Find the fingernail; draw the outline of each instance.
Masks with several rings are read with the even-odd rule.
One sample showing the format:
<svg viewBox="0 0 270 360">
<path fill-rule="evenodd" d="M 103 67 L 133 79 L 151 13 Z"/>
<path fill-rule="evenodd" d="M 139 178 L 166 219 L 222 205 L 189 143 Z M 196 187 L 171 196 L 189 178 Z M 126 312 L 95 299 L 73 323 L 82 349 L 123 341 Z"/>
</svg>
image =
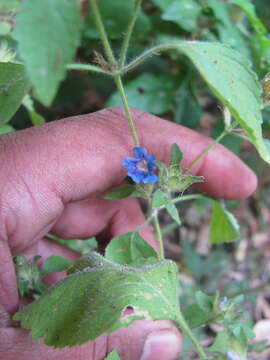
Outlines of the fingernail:
<svg viewBox="0 0 270 360">
<path fill-rule="evenodd" d="M 164 360 L 173 360 L 177 359 L 177 357 L 180 351 L 181 345 L 181 341 L 180 336 L 176 333 L 172 331 L 168 330 L 158 330 L 160 331 L 155 331 L 149 334 L 145 341 L 142 354 L 140 360 L 157 360 L 155 359 Z"/>
</svg>

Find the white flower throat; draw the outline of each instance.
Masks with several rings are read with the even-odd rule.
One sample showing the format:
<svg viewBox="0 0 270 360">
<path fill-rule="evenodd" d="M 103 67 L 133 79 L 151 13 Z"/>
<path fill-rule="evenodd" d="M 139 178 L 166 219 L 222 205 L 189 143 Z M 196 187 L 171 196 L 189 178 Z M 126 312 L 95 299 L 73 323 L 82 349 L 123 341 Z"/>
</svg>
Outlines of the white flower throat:
<svg viewBox="0 0 270 360">
<path fill-rule="evenodd" d="M 142 160 L 138 162 L 137 165 L 137 169 L 140 171 L 144 172 L 148 172 L 148 168 L 146 160 Z"/>
</svg>

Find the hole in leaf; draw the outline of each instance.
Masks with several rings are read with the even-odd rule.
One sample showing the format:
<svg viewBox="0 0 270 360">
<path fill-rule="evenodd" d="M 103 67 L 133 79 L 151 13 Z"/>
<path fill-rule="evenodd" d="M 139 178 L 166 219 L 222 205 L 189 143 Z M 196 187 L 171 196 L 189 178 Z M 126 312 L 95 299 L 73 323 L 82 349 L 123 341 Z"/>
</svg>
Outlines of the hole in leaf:
<svg viewBox="0 0 270 360">
<path fill-rule="evenodd" d="M 122 320 L 130 316 L 134 315 L 135 312 L 133 307 L 131 306 L 126 306 L 123 310 L 121 314 L 121 315 L 120 319 Z"/>
</svg>

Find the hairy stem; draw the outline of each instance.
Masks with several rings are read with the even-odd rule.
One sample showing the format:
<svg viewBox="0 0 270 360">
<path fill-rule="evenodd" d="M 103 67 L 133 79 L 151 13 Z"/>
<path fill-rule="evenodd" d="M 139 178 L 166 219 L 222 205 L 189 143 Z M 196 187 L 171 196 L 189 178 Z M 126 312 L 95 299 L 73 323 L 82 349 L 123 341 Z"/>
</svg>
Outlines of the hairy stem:
<svg viewBox="0 0 270 360">
<path fill-rule="evenodd" d="M 184 196 L 177 197 L 173 199 L 172 200 L 173 203 L 176 203 L 184 201 L 193 200 L 204 199 L 208 199 L 210 198 L 206 196 L 201 194 L 191 194 L 189 195 L 182 195 Z"/>
<path fill-rule="evenodd" d="M 123 74 L 135 68 L 149 58 L 154 55 L 156 55 L 164 51 L 169 50 L 177 49 L 181 48 L 181 42 L 176 42 L 178 43 L 171 43 L 158 45 L 151 48 L 140 55 L 128 64 L 125 66 L 121 67 L 121 73 Z"/>
<path fill-rule="evenodd" d="M 123 66 L 126 60 L 127 51 L 128 49 L 130 40 L 135 23 L 141 7 L 142 1 L 143 0 L 137 0 L 133 14 L 128 25 L 127 30 L 125 34 L 123 42 L 120 53 L 120 66 Z"/>
<path fill-rule="evenodd" d="M 155 230 L 157 243 L 159 248 L 159 257 L 160 259 L 164 259 L 165 258 L 164 253 L 164 247 L 162 235 L 160 226 L 157 213 L 153 217 L 153 225 Z"/>
<path fill-rule="evenodd" d="M 111 65 L 116 65 L 117 63 L 110 45 L 106 31 L 101 17 L 97 3 L 97 0 L 90 0 L 90 2 L 93 13 L 95 24 L 100 36 L 101 41 L 108 61 L 109 61 Z"/>
<path fill-rule="evenodd" d="M 191 163 L 188 167 L 184 172 L 185 173 L 189 173 L 200 160 L 212 149 L 228 134 L 228 130 L 225 129 L 221 134 L 204 149 Z"/>
<path fill-rule="evenodd" d="M 105 70 L 98 66 L 90 64 L 85 64 L 75 63 L 71 63 L 73 64 L 68 64 L 67 67 L 68 70 L 73 70 L 88 71 L 105 74 L 107 75 L 111 75 L 111 73 Z"/>
<path fill-rule="evenodd" d="M 202 359 L 207 359 L 207 355 L 205 354 L 204 350 L 197 340 L 195 336 L 193 334 L 189 326 L 183 316 L 181 310 L 178 314 L 177 319 L 177 323 L 182 331 L 183 331 L 190 340 L 195 348 L 201 360 Z"/>
<path fill-rule="evenodd" d="M 128 122 L 135 147 L 139 147 L 140 145 L 139 139 L 137 134 L 135 124 L 132 117 L 132 114 L 129 107 L 126 96 L 121 77 L 120 75 L 116 75 L 114 79 L 122 101 L 125 113 L 127 117 Z"/>
</svg>

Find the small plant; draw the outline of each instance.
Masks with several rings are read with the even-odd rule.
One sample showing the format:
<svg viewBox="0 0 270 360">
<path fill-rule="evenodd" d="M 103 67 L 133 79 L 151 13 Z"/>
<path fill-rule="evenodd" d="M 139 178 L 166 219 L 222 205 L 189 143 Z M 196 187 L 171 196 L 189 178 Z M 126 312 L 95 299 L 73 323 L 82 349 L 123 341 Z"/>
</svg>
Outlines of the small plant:
<svg viewBox="0 0 270 360">
<path fill-rule="evenodd" d="M 185 33 L 195 34 L 203 40 L 178 40 L 175 36 L 159 33 L 159 43 L 138 54 L 131 60 L 127 60 L 133 33 L 139 37 L 147 31 L 148 21 L 141 9 L 142 0 L 115 2 L 90 0 L 90 25 L 87 29 L 88 35 L 98 47 L 97 38 L 102 42 L 104 53 L 96 51 L 93 63 L 71 63 L 79 45 L 82 25 L 78 0 L 23 0 L 18 10 L 14 36 L 18 44 L 19 61 L 5 41 L 0 48 L 0 119 L 3 133 L 12 129 L 6 124 L 22 102 L 35 126 L 45 120 L 35 111 L 32 95 L 44 105 L 50 105 L 67 70 L 76 70 L 100 74 L 101 81 L 107 77 L 113 79 L 118 92 L 110 97 L 108 105 L 117 105 L 121 99 L 133 142 L 133 146 L 122 162 L 128 177 L 124 185 L 104 195 L 106 199 L 117 200 L 129 197 L 141 198 L 147 205 L 146 221 L 140 228 L 112 239 L 106 248 L 104 256 L 92 250 L 73 263 L 59 257 L 48 258 L 39 272 L 36 265 L 37 257 L 30 263 L 21 255 L 16 257 L 19 294 L 37 299 L 14 315 L 14 320 L 20 321 L 21 328 L 31 329 L 31 336 L 37 338 L 42 337 L 47 345 L 58 347 L 73 346 L 92 340 L 105 333 L 110 333 L 139 319 L 172 320 L 191 341 L 200 359 L 246 360 L 249 342 L 253 335 L 250 324 L 243 320 L 247 316 L 239 310 L 239 304 L 244 298 L 240 295 L 229 299 L 217 293 L 209 296 L 198 290 L 191 305 L 183 307 L 179 299 L 178 268 L 174 262 L 165 258 L 162 231 L 159 220 L 160 211 L 166 210 L 174 222 L 182 226 L 177 205 L 193 199 L 206 199 L 213 205 L 209 239 L 212 244 L 233 242 L 240 238 L 239 226 L 234 216 L 226 207 L 225 203 L 201 194 L 184 194 L 185 190 L 195 183 L 203 182 L 204 178 L 191 175 L 193 169 L 205 155 L 228 135 L 247 140 L 254 145 L 262 159 L 270 163 L 269 143 L 262 136 L 262 110 L 269 101 L 269 75 L 265 76 L 270 63 L 270 42 L 264 26 L 255 13 L 255 8 L 249 0 L 233 0 L 229 3 L 250 21 L 249 30 L 254 38 L 252 51 L 253 55 L 246 55 L 249 50 L 236 27 L 230 27 L 226 4 L 217 0 L 201 1 L 189 0 L 192 10 L 181 18 L 181 13 L 188 10 L 187 1 L 171 1 L 154 0 L 146 3 L 158 9 L 171 28 L 179 25 Z M 172 143 L 168 164 L 157 161 L 159 154 L 150 154 L 142 146 L 130 108 L 137 101 L 132 96 L 135 87 L 141 84 L 141 94 L 137 92 L 139 100 L 144 97 L 144 86 L 148 86 L 158 95 L 160 83 L 153 74 L 145 74 L 130 80 L 126 88 L 123 84 L 123 77 L 139 67 L 151 58 L 165 52 L 173 53 L 174 57 L 184 56 L 189 69 L 181 85 L 182 91 L 191 94 L 189 78 L 194 75 L 194 67 L 223 107 L 224 130 L 193 161 L 186 170 L 182 165 L 182 151 L 177 145 Z M 211 346 L 204 349 L 194 334 L 193 329 L 215 323 L 222 328 Z M 125 30 L 104 24 L 114 6 L 123 6 L 130 15 Z M 162 92 L 160 98 L 148 98 L 147 109 L 157 114 L 167 111 L 170 107 L 170 97 L 164 102 Z M 156 236 L 157 252 L 141 238 L 139 231 L 149 223 L 153 224 Z M 41 280 L 45 275 L 66 269 L 68 275 L 48 290 Z M 176 88 L 169 74 L 164 76 L 164 87 L 168 86 L 168 93 Z M 264 77 L 261 86 L 248 58 L 254 59 L 255 68 L 260 77 Z M 238 46 L 218 41 L 222 34 Z M 197 26 L 199 17 L 208 27 L 201 28 Z M 46 11 L 46 21 L 40 23 L 39 16 Z M 107 359 L 118 359 L 115 350 Z M 194 99 L 188 103 L 189 108 L 197 106 Z M 56 11 L 63 21 L 59 21 L 52 15 Z M 125 31 L 121 47 L 118 40 L 122 37 L 121 32 Z M 117 39 L 117 44 L 112 48 L 111 39 Z M 131 309 L 129 315 L 124 315 L 127 308 Z M 244 50 L 238 52 L 232 46 Z"/>
</svg>

